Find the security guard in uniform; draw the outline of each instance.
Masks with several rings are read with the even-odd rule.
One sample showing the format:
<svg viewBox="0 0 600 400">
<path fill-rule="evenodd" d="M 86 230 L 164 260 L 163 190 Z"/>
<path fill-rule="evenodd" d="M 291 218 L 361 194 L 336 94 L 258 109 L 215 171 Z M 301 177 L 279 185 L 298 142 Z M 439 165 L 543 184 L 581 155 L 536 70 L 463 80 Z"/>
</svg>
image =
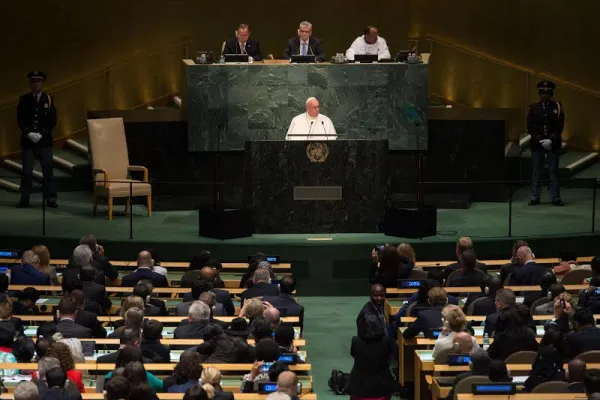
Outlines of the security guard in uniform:
<svg viewBox="0 0 600 400">
<path fill-rule="evenodd" d="M 561 134 L 563 130 L 565 118 L 561 102 L 551 100 L 556 86 L 553 82 L 545 80 L 540 82 L 537 86 L 541 101 L 530 105 L 527 117 L 527 128 L 531 138 L 530 142 L 533 166 L 532 189 L 529 206 L 539 205 L 541 192 L 540 177 L 545 160 L 547 162 L 550 181 L 549 187 L 552 205 L 564 206 L 560 194 L 559 169 L 559 152 L 562 147 Z"/>
<path fill-rule="evenodd" d="M 57 122 L 57 113 L 54 100 L 50 95 L 42 91 L 42 86 L 47 76 L 42 72 L 34 71 L 27 75 L 30 82 L 31 92 L 20 97 L 17 109 L 17 116 L 18 124 L 21 130 L 21 142 L 23 173 L 20 189 L 21 197 L 16 207 L 20 208 L 29 207 L 29 198 L 31 193 L 33 178 L 34 159 L 36 155 L 39 157 L 43 175 L 43 196 L 47 206 L 53 208 L 57 208 L 55 183 L 53 177 L 52 132 Z"/>
</svg>

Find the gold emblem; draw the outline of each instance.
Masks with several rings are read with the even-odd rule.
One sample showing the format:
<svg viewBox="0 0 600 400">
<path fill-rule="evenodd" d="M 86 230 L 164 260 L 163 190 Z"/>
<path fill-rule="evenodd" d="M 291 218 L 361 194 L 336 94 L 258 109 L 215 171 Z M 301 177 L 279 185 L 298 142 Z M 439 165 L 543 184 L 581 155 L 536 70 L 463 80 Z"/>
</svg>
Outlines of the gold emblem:
<svg viewBox="0 0 600 400">
<path fill-rule="evenodd" d="M 329 153 L 328 146 L 324 143 L 316 142 L 312 142 L 307 145 L 306 152 L 308 159 L 312 162 L 316 162 L 320 163 L 324 162 L 327 158 Z"/>
</svg>

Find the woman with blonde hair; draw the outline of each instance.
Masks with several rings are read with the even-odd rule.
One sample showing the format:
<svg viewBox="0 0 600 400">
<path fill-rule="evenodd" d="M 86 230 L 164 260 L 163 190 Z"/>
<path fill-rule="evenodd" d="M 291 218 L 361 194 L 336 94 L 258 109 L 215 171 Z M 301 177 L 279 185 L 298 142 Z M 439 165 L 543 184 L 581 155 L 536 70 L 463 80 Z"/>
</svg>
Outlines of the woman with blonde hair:
<svg viewBox="0 0 600 400">
<path fill-rule="evenodd" d="M 457 334 L 464 331 L 467 324 L 467 320 L 466 316 L 460 307 L 456 305 L 448 305 L 442 309 L 442 330 L 434 346 L 433 353 L 433 357 L 440 353 L 440 352 L 454 347 L 454 340 Z M 476 344 L 475 339 L 471 338 L 475 346 Z"/>
<path fill-rule="evenodd" d="M 243 305 L 240 311 L 239 317 L 247 318 L 251 321 L 258 317 L 262 316 L 264 311 L 264 306 L 262 300 L 258 298 L 252 298 L 246 300 Z"/>
<path fill-rule="evenodd" d="M 130 295 L 130 296 L 123 298 L 121 303 L 121 307 L 119 313 L 121 319 L 115 321 L 113 325 L 115 330 L 125 325 L 125 316 L 127 312 L 130 308 L 138 308 L 144 310 L 145 306 L 144 301 L 141 297 Z"/>
<path fill-rule="evenodd" d="M 69 349 L 75 363 L 85 363 L 86 361 L 83 352 L 82 345 L 80 340 L 75 338 L 64 338 L 61 333 L 55 333 L 52 337 L 52 341 L 65 344 Z"/>
<path fill-rule="evenodd" d="M 204 369 L 203 369 L 200 380 L 204 388 L 208 385 L 213 387 L 214 396 L 214 400 L 233 400 L 234 396 L 232 392 L 226 392 L 222 390 L 221 381 L 222 375 L 220 370 L 214 367 L 209 367 Z"/>
<path fill-rule="evenodd" d="M 51 284 L 58 286 L 59 284 L 57 275 L 55 267 L 50 265 L 51 260 L 51 256 L 47 247 L 43 245 L 38 245 L 32 248 L 33 252 L 37 255 L 39 259 L 39 263 L 37 267 L 39 271 L 50 277 Z"/>
</svg>

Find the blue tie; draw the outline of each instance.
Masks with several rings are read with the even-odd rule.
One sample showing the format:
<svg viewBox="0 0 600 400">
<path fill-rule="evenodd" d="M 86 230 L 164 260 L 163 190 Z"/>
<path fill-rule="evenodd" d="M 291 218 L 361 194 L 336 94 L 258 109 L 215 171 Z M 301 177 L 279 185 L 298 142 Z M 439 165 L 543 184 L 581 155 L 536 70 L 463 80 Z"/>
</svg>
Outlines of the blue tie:
<svg viewBox="0 0 600 400">
<path fill-rule="evenodd" d="M 306 56 L 307 54 L 307 50 L 306 52 L 307 48 L 306 49 L 307 45 L 305 42 L 304 42 L 302 44 L 302 54 L 300 55 Z"/>
</svg>

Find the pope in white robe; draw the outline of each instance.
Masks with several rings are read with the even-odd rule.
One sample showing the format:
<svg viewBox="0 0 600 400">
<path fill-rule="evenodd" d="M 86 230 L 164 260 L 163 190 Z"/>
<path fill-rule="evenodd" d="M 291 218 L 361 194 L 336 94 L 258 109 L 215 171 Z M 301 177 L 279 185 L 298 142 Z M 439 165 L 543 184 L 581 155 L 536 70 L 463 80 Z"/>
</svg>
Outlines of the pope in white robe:
<svg viewBox="0 0 600 400">
<path fill-rule="evenodd" d="M 291 122 L 285 140 L 319 140 L 323 141 L 336 139 L 337 135 L 336 131 L 330 118 L 324 115 L 319 113 L 319 103 L 316 98 L 310 97 L 306 102 L 306 112 L 293 118 Z"/>
<path fill-rule="evenodd" d="M 349 61 L 353 61 L 355 54 L 363 55 L 366 54 L 377 54 L 379 60 L 384 59 L 390 59 L 391 57 L 388 46 L 384 38 L 379 37 L 377 28 L 372 26 L 366 26 L 364 35 L 358 37 L 355 40 L 346 52 L 346 57 Z"/>
</svg>

